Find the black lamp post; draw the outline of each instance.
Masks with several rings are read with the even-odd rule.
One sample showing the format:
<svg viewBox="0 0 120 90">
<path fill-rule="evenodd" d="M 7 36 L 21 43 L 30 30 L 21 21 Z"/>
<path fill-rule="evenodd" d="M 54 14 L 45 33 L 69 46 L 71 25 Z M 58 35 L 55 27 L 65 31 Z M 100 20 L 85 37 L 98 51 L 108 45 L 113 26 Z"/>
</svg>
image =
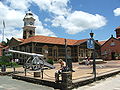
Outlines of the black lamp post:
<svg viewBox="0 0 120 90">
<path fill-rule="evenodd" d="M 68 63 L 67 56 L 67 40 L 65 38 L 65 55 L 66 67 L 68 67 Z"/>
<path fill-rule="evenodd" d="M 95 43 L 93 37 L 94 33 L 91 31 L 90 35 L 91 39 L 92 40 L 94 45 L 93 54 L 93 70 L 94 78 L 94 82 L 96 79 L 96 68 L 95 55 Z"/>
</svg>

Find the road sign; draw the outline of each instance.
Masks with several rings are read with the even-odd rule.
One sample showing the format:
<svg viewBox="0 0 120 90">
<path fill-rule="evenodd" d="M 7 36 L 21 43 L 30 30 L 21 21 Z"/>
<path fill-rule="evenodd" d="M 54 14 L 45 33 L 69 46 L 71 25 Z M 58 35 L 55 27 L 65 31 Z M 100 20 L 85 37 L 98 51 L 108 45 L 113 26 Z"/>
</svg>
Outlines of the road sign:
<svg viewBox="0 0 120 90">
<path fill-rule="evenodd" d="M 94 43 L 93 39 L 88 39 L 87 42 L 87 48 L 90 49 L 94 49 Z"/>
</svg>

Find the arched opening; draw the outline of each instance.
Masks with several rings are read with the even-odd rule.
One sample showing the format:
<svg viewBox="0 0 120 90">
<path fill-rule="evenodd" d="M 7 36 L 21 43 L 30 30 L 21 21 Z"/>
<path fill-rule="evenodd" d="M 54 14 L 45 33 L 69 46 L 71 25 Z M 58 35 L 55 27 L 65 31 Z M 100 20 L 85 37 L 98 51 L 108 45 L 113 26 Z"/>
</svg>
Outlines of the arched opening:
<svg viewBox="0 0 120 90">
<path fill-rule="evenodd" d="M 46 59 L 47 61 L 48 57 L 48 46 L 46 45 L 45 44 L 42 48 L 42 54 L 44 55 L 44 59 Z"/>
<path fill-rule="evenodd" d="M 53 52 L 52 55 L 55 61 L 56 60 L 58 59 L 58 47 L 56 46 L 54 46 L 52 52 Z"/>
</svg>

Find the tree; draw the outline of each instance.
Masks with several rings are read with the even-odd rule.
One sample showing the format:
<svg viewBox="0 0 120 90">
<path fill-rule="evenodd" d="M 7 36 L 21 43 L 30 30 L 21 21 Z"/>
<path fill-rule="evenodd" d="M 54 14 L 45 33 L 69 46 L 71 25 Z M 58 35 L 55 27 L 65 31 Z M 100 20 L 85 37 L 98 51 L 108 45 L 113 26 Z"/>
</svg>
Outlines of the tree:
<svg viewBox="0 0 120 90">
<path fill-rule="evenodd" d="M 10 41 L 7 37 L 6 39 L 8 40 L 6 41 L 2 41 L 2 45 L 4 46 L 8 46 Z"/>
</svg>

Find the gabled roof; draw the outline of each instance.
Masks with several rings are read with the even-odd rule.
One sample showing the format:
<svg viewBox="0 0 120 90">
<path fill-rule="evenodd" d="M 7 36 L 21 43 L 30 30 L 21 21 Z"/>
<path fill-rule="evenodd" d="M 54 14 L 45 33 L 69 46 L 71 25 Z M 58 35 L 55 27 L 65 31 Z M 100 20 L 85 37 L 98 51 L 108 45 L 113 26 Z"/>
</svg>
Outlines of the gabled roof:
<svg viewBox="0 0 120 90">
<path fill-rule="evenodd" d="M 13 38 L 18 41 L 21 42 L 25 41 L 24 40 L 24 39 L 12 37 Z"/>
<path fill-rule="evenodd" d="M 99 41 L 99 42 L 102 46 L 106 41 L 107 40 L 103 41 Z"/>
<path fill-rule="evenodd" d="M 112 37 L 107 40 L 106 41 L 104 44 L 101 45 L 104 46 L 109 40 L 114 39 L 118 41 L 120 41 L 120 40 L 112 36 Z"/>
<path fill-rule="evenodd" d="M 44 36 L 40 35 L 36 35 L 36 36 L 31 37 L 23 40 L 23 44 L 22 42 L 21 45 L 26 43 L 35 42 L 44 43 L 55 44 L 59 44 L 64 45 L 65 43 L 65 39 L 64 38 L 52 37 Z M 68 39 L 67 40 L 67 45 L 73 45 L 79 40 Z"/>
</svg>

